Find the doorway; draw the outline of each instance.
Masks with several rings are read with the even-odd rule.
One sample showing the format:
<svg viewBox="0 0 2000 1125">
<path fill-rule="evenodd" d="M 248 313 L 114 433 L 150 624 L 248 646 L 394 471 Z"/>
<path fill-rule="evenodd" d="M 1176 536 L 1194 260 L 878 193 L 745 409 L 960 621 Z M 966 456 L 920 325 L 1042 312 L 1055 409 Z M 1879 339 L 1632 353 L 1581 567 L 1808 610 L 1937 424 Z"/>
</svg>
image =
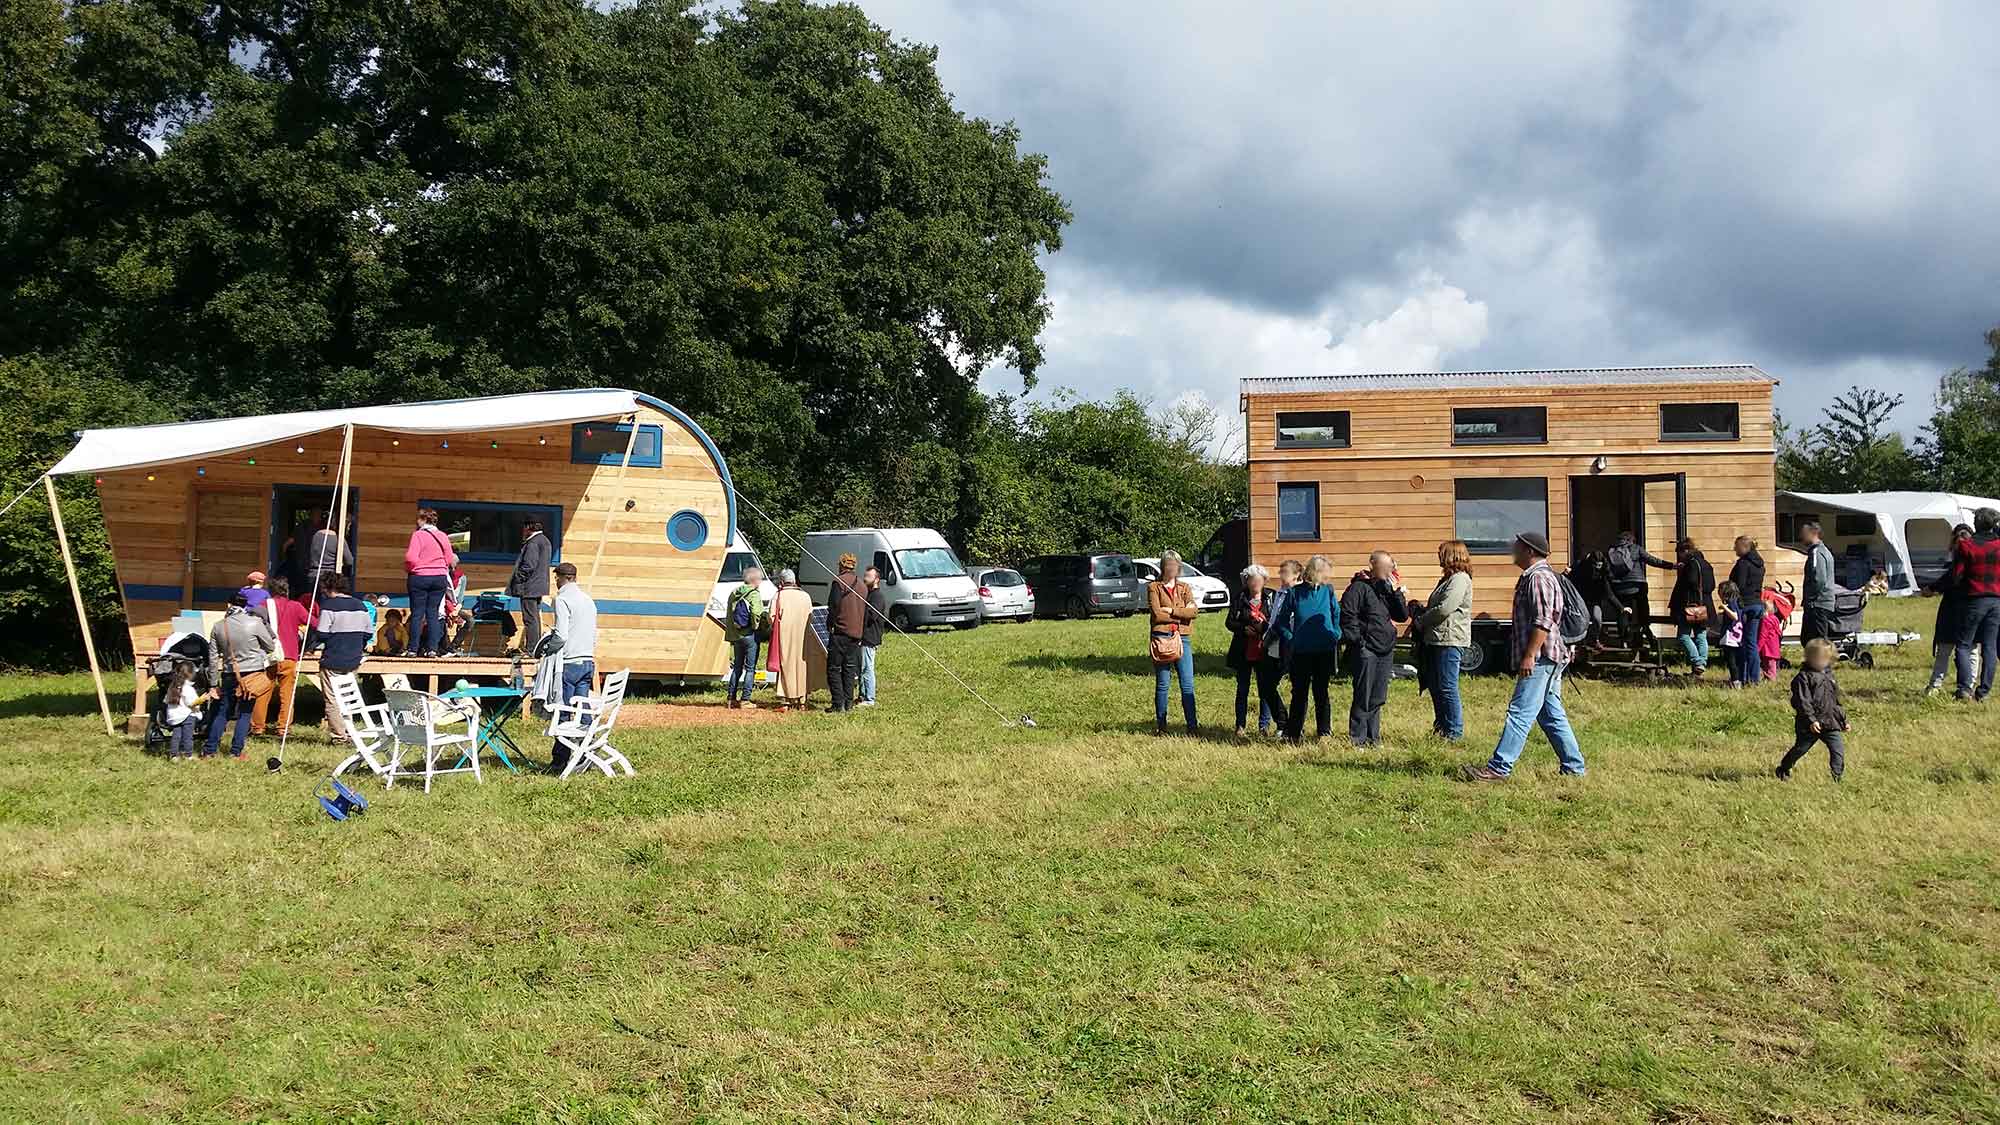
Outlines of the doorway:
<svg viewBox="0 0 2000 1125">
<path fill-rule="evenodd" d="M 315 516 L 326 518 L 329 528 L 338 524 L 338 512 L 333 510 L 335 490 L 332 486 L 279 484 L 273 486 L 270 513 L 269 574 L 285 574 L 295 594 L 304 591 L 311 533 Z M 353 570 L 358 570 L 358 531 L 360 520 L 360 492 L 351 486 L 348 490 L 346 541 L 350 559 L 354 560 Z"/>
<path fill-rule="evenodd" d="M 1620 531 L 1632 531 L 1641 546 L 1654 554 L 1670 558 L 1676 542 L 1687 535 L 1686 474 L 1667 474 L 1620 476 L 1599 475 L 1570 478 L 1571 561 L 1611 547 Z"/>
</svg>

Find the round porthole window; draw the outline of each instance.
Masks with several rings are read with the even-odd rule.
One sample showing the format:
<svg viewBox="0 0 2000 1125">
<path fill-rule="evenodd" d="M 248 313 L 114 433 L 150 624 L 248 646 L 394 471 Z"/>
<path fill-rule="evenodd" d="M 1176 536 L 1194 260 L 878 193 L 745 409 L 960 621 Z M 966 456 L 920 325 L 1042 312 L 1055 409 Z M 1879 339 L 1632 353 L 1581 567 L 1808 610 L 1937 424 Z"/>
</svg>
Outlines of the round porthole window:
<svg viewBox="0 0 2000 1125">
<path fill-rule="evenodd" d="M 708 535 L 708 526 L 703 516 L 693 510 L 683 510 L 674 514 L 667 522 L 666 532 L 670 545 L 679 550 L 690 552 L 700 549 L 706 542 Z"/>
</svg>

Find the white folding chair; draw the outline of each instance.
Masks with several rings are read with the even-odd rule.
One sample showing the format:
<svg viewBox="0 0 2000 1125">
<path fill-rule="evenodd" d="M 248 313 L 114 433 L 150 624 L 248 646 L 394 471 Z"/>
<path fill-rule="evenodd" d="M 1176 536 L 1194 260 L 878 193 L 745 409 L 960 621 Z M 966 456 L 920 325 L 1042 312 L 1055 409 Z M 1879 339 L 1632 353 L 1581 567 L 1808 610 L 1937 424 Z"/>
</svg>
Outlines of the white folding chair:
<svg viewBox="0 0 2000 1125">
<path fill-rule="evenodd" d="M 469 698 L 452 698 L 433 697 L 433 723 L 440 725 L 451 725 L 462 721 L 466 723 L 468 732 L 476 730 L 481 711 L 478 700 Z M 385 690 L 411 691 L 415 690 L 407 675 L 402 673 L 382 673 L 381 678 Z"/>
<path fill-rule="evenodd" d="M 327 706 L 338 711 L 355 752 L 337 766 L 332 774 L 337 777 L 358 765 L 365 765 L 375 776 L 388 778 L 393 765 L 395 740 L 387 706 L 365 703 L 357 674 L 351 673 L 335 673 L 328 676 L 334 696 L 326 701 Z"/>
<path fill-rule="evenodd" d="M 434 776 L 451 773 L 470 772 L 483 784 L 473 733 L 442 733 L 435 719 L 438 707 L 451 712 L 448 702 L 422 692 L 391 689 L 386 691 L 387 707 L 397 748 L 388 777 L 388 786 L 392 788 L 397 776 L 415 776 L 419 770 L 402 768 L 403 751 L 409 748 L 421 749 L 425 793 L 429 793 Z M 455 753 L 466 763 L 440 768 L 440 760 Z"/>
<path fill-rule="evenodd" d="M 609 742 L 621 708 L 630 674 L 628 669 L 605 676 L 602 693 L 558 704 L 552 712 L 547 735 L 570 752 L 562 777 L 568 778 L 584 765 L 596 767 L 608 777 L 615 777 L 620 769 L 627 778 L 634 775 L 633 767 L 625 755 Z"/>
</svg>

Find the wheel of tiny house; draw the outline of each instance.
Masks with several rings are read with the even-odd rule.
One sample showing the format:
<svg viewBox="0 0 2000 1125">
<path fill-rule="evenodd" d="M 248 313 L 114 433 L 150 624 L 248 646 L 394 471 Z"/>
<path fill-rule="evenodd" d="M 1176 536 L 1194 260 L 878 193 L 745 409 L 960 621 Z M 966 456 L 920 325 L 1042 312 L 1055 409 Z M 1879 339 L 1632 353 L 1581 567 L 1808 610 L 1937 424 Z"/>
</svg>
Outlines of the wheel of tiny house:
<svg viewBox="0 0 2000 1125">
<path fill-rule="evenodd" d="M 1087 605 L 1082 597 L 1073 595 L 1068 599 L 1067 606 L 1068 616 L 1073 620 L 1086 620 L 1089 616 L 1089 610 Z"/>
<path fill-rule="evenodd" d="M 1478 644 L 1469 644 L 1460 648 L 1460 671 L 1462 675 L 1476 675 L 1485 667 L 1487 656 L 1485 646 Z"/>
</svg>

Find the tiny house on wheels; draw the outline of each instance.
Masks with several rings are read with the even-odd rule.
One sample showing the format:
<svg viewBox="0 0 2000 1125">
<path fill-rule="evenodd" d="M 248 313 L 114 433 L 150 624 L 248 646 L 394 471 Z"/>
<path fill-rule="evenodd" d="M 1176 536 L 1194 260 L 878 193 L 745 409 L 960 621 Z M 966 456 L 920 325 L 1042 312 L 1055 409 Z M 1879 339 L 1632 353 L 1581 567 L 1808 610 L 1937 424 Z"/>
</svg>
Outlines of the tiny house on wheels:
<svg viewBox="0 0 2000 1125">
<path fill-rule="evenodd" d="M 1677 539 L 1692 536 L 1722 577 L 1729 570 L 1735 536 L 1749 534 L 1763 547 L 1774 577 L 1798 578 L 1799 564 L 1774 558 L 1773 379 L 1751 365 L 1248 378 L 1241 382 L 1250 481 L 1248 554 L 1265 565 L 1324 552 L 1343 581 L 1375 548 L 1393 552 L 1412 597 L 1425 598 L 1440 575 L 1435 553 L 1441 540 L 1463 539 L 1474 556 L 1475 660 L 1492 656 L 1512 607 L 1511 540 L 1523 529 L 1547 533 L 1558 570 L 1585 553 L 1606 549 L 1621 529 L 1632 531 L 1653 554 L 1671 560 Z M 1673 574 L 1654 570 L 1650 590 L 1658 633 L 1672 635 L 1664 620 Z"/>
<path fill-rule="evenodd" d="M 571 562 L 599 608 L 597 665 L 657 678 L 721 675 L 728 663 L 719 625 L 704 612 L 734 535 L 735 495 L 723 455 L 692 418 L 659 399 L 625 390 L 598 389 L 355 408 L 86 431 L 52 474 L 89 474 L 97 485 L 134 652 L 142 658 L 155 652 L 184 609 L 220 610 L 251 570 L 282 571 L 289 541 L 317 517 L 346 532 L 354 591 L 407 604 L 403 553 L 419 508 L 434 508 L 460 556 L 469 594 L 504 591 L 526 520 L 540 521 L 552 542 L 555 562 Z M 435 676 L 503 675 L 511 662 L 484 649 L 481 656 L 426 660 L 371 656 L 368 669 Z M 135 686 L 135 713 L 145 712 L 143 679 Z"/>
</svg>

